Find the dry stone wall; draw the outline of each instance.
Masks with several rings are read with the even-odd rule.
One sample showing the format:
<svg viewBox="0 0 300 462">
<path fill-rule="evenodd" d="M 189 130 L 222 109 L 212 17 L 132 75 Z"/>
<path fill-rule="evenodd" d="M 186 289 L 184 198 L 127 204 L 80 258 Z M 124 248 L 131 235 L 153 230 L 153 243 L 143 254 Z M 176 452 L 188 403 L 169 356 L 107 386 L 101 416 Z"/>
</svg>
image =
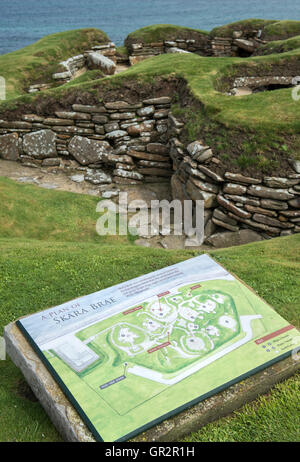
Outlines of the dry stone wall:
<svg viewBox="0 0 300 462">
<path fill-rule="evenodd" d="M 0 157 L 9 160 L 18 160 L 26 166 L 71 168 L 82 172 L 87 180 L 95 184 L 108 184 L 112 182 L 122 184 L 135 184 L 144 182 L 164 181 L 171 176 L 172 172 L 168 148 L 168 117 L 170 109 L 171 98 L 166 97 L 148 99 L 131 105 L 125 101 L 109 102 L 95 106 L 73 104 L 71 111 L 56 111 L 51 117 L 45 117 L 35 114 L 23 114 L 22 120 L 12 121 L 0 120 Z"/>
<path fill-rule="evenodd" d="M 226 240 L 228 236 L 235 237 L 245 230 L 253 230 L 248 239 L 253 240 L 257 232 L 265 238 L 284 236 L 300 232 L 300 175 L 295 168 L 295 172 L 285 177 L 276 177 L 266 176 L 262 179 L 249 177 L 242 174 L 228 171 L 221 175 L 216 172 L 215 166 L 219 166 L 220 160 L 214 156 L 212 149 L 198 140 L 190 144 L 185 148 L 180 142 L 177 136 L 173 136 L 170 141 L 170 155 L 176 166 L 176 173 L 172 176 L 171 183 L 173 196 L 181 200 L 189 199 L 196 200 L 203 200 L 205 207 L 205 234 L 207 243 L 220 247 L 220 238 Z"/>
<path fill-rule="evenodd" d="M 300 232 L 300 174 L 297 162 L 291 163 L 295 173 L 280 177 L 265 176 L 264 178 L 255 178 L 232 172 L 219 173 L 221 161 L 215 156 L 211 148 L 198 139 L 186 146 L 179 139 L 185 125 L 170 113 L 171 97 L 165 97 L 151 98 L 132 104 L 125 101 L 108 102 L 94 106 L 74 104 L 72 110 L 57 111 L 52 116 L 45 117 L 35 114 L 23 114 L 22 120 L 10 121 L 0 120 L 0 157 L 8 160 L 19 161 L 25 166 L 45 168 L 52 167 L 69 170 L 95 185 L 109 185 L 113 184 L 126 185 L 171 181 L 172 196 L 178 199 L 204 200 L 205 208 L 205 230 L 206 242 L 216 246 L 225 245 L 228 239 L 241 243 L 257 239 L 283 236 Z"/>
<path fill-rule="evenodd" d="M 144 44 L 141 42 L 132 43 L 128 48 L 129 48 L 130 57 L 129 58 L 131 66 L 150 57 L 151 57 L 166 53 L 179 52 L 187 52 L 194 53 L 207 56 L 211 55 L 211 46 L 208 37 L 204 36 L 197 39 L 183 39 L 179 38 L 174 40 L 167 40 L 159 42 Z"/>
</svg>

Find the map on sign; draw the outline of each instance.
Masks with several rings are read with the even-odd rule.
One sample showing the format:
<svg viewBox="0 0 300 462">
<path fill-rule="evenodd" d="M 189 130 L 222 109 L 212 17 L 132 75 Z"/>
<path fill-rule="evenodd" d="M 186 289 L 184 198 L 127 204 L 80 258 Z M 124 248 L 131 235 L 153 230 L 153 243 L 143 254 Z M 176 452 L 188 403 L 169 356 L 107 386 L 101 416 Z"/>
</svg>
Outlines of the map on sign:
<svg viewBox="0 0 300 462">
<path fill-rule="evenodd" d="M 164 419 L 287 356 L 300 342 L 299 333 L 251 290 L 208 256 L 203 255 L 42 312 L 29 316 L 17 322 L 19 326 L 86 422 L 98 441 L 124 441 Z"/>
</svg>

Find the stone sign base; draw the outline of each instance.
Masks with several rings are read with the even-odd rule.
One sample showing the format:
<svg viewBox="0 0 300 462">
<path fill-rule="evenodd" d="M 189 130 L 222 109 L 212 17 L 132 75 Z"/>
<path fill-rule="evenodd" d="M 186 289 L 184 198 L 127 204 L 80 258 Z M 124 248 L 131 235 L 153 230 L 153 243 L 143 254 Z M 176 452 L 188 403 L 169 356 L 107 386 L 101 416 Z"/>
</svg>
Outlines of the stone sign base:
<svg viewBox="0 0 300 462">
<path fill-rule="evenodd" d="M 139 435 L 130 441 L 139 442 L 165 442 L 178 441 L 190 433 L 211 422 L 229 414 L 246 403 L 252 401 L 259 395 L 265 393 L 275 384 L 289 377 L 299 369 L 300 364 L 289 357 L 258 373 L 201 402 Z M 20 331 L 14 322 L 5 327 L 5 335 L 7 353 L 15 364 L 21 370 L 34 393 L 49 416 L 51 420 L 64 439 L 71 442 L 93 442 L 95 439 L 79 415 Z"/>
</svg>

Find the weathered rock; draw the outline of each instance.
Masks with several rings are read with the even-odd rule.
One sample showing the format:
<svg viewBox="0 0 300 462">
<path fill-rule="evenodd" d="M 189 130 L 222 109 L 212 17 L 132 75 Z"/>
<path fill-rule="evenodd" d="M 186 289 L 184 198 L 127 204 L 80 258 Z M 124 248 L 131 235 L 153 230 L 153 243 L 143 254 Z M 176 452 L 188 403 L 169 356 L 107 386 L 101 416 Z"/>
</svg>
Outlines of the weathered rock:
<svg viewBox="0 0 300 462">
<path fill-rule="evenodd" d="M 165 162 L 166 160 L 166 156 L 157 154 L 153 154 L 148 152 L 140 152 L 130 149 L 128 152 L 129 155 L 135 158 L 146 160 L 156 161 L 160 162 Z"/>
<path fill-rule="evenodd" d="M 132 172 L 119 169 L 115 169 L 113 172 L 114 175 L 117 176 L 129 179 L 138 180 L 142 180 L 144 176 L 137 172 Z"/>
<path fill-rule="evenodd" d="M 44 121 L 44 117 L 39 116 L 35 114 L 26 114 L 22 116 L 23 121 L 30 122 L 42 123 Z"/>
<path fill-rule="evenodd" d="M 172 173 L 171 169 L 168 170 L 160 168 L 150 168 L 144 167 L 146 168 L 138 168 L 138 172 L 143 175 L 160 176 L 166 177 L 170 177 L 172 174 Z"/>
<path fill-rule="evenodd" d="M 112 148 L 107 141 L 97 141 L 89 139 L 85 137 L 76 136 L 73 137 L 68 146 L 69 151 L 78 162 L 83 165 L 96 164 L 104 160 L 107 156 L 113 152 Z"/>
<path fill-rule="evenodd" d="M 219 208 L 215 208 L 213 213 L 213 217 L 221 221 L 229 224 L 233 226 L 237 225 L 237 221 L 231 218 L 220 209 Z"/>
<path fill-rule="evenodd" d="M 260 223 L 267 224 L 267 225 L 281 228 L 288 229 L 292 228 L 295 226 L 290 223 L 283 222 L 274 218 L 264 215 L 255 213 L 253 216 L 253 220 L 254 220 Z"/>
<path fill-rule="evenodd" d="M 75 112 L 94 113 L 103 113 L 107 111 L 103 105 L 95 106 L 78 104 L 74 104 L 72 107 L 73 111 Z"/>
<path fill-rule="evenodd" d="M 202 165 L 200 165 L 199 164 L 198 169 L 206 175 L 214 180 L 214 181 L 219 182 L 223 182 L 224 180 L 220 175 L 214 172 L 210 169 Z"/>
<path fill-rule="evenodd" d="M 200 189 L 204 191 L 205 191 L 216 194 L 219 192 L 219 187 L 215 184 L 202 181 L 199 180 L 193 177 L 190 177 L 190 180 Z"/>
<path fill-rule="evenodd" d="M 251 53 L 253 53 L 257 47 L 257 46 L 254 41 L 253 41 L 242 39 L 238 38 L 240 39 L 234 39 L 234 45 L 238 46 L 238 47 Z"/>
<path fill-rule="evenodd" d="M 260 207 L 257 207 L 247 204 L 246 203 L 245 208 L 246 210 L 252 213 L 256 213 L 266 215 L 270 217 L 277 217 L 277 213 L 274 210 L 264 209 Z"/>
<path fill-rule="evenodd" d="M 107 133 L 114 131 L 119 130 L 119 126 L 118 122 L 111 122 L 106 124 L 105 123 L 104 128 L 106 133 Z"/>
<path fill-rule="evenodd" d="M 92 117 L 92 121 L 99 124 L 106 124 L 108 121 L 108 117 L 104 115 L 95 115 Z"/>
<path fill-rule="evenodd" d="M 284 210 L 288 209 L 288 205 L 286 202 L 275 200 L 262 199 L 261 202 L 261 206 L 264 208 L 274 210 Z"/>
<path fill-rule="evenodd" d="M 147 116 L 146 117 L 153 115 L 155 111 L 155 108 L 152 104 L 151 106 L 147 106 L 137 110 L 137 114 L 141 117 Z"/>
<path fill-rule="evenodd" d="M 292 218 L 299 217 L 300 217 L 300 210 L 289 210 L 285 211 L 281 211 L 280 214 L 286 217 Z"/>
<path fill-rule="evenodd" d="M 182 183 L 176 174 L 172 176 L 171 181 L 172 197 L 181 201 L 188 199 L 188 197 L 185 191 L 185 186 L 183 182 Z"/>
<path fill-rule="evenodd" d="M 281 231 L 281 228 L 275 227 L 274 227 L 261 223 L 255 221 L 250 219 L 245 219 L 237 216 L 229 212 L 229 215 L 233 218 L 240 221 L 248 226 L 248 227 L 262 230 L 268 234 L 273 235 L 279 235 Z"/>
<path fill-rule="evenodd" d="M 297 208 L 295 209 L 300 209 L 300 197 L 298 197 L 293 199 L 289 201 L 288 200 L 288 204 L 292 207 Z"/>
<path fill-rule="evenodd" d="M 131 110 L 138 109 L 142 107 L 142 103 L 139 103 L 131 104 L 125 101 L 117 101 L 113 102 L 106 102 L 105 105 L 106 109 L 111 110 Z"/>
<path fill-rule="evenodd" d="M 116 70 L 116 66 L 115 62 L 110 59 L 99 52 L 95 51 L 97 52 L 89 53 L 87 59 L 88 67 L 91 69 L 100 69 L 107 75 L 112 75 L 114 74 Z"/>
<path fill-rule="evenodd" d="M 221 195 L 219 194 L 217 197 L 217 199 L 218 203 L 226 209 L 239 216 L 246 219 L 251 217 L 251 214 L 248 212 L 238 207 L 233 203 L 226 199 Z"/>
<path fill-rule="evenodd" d="M 119 154 L 109 153 L 106 158 L 107 162 L 110 163 L 117 163 L 119 162 L 133 165 L 133 160 L 129 155 L 123 154 Z"/>
<path fill-rule="evenodd" d="M 237 245 L 241 245 L 263 240 L 263 237 L 258 233 L 252 230 L 248 229 L 245 229 L 234 232 L 228 232 L 218 233 L 213 235 L 209 237 L 206 241 L 207 242 L 215 247 L 220 248 L 224 248 L 233 246 Z"/>
<path fill-rule="evenodd" d="M 43 167 L 47 167 L 60 166 L 60 162 L 61 162 L 59 158 L 47 158 L 42 161 L 42 165 Z"/>
<path fill-rule="evenodd" d="M 147 150 L 147 152 L 157 154 L 166 154 L 166 156 L 169 152 L 169 148 L 165 145 L 160 143 L 149 143 L 146 148 Z"/>
<path fill-rule="evenodd" d="M 127 135 L 127 132 L 122 130 L 116 130 L 111 132 L 106 135 L 107 138 L 112 140 L 116 140 L 123 137 Z"/>
<path fill-rule="evenodd" d="M 262 180 L 250 177 L 247 177 L 241 174 L 232 173 L 230 172 L 226 172 L 224 176 L 226 179 L 231 181 L 239 183 L 252 184 L 252 185 L 259 184 L 263 181 Z"/>
<path fill-rule="evenodd" d="M 296 179 L 292 179 L 277 177 L 266 177 L 264 178 L 264 182 L 268 187 L 275 188 L 287 188 L 298 184 L 299 182 L 300 181 Z"/>
<path fill-rule="evenodd" d="M 63 126 L 74 125 L 74 120 L 70 119 L 63 119 L 51 117 L 44 119 L 44 124 L 46 125 Z"/>
<path fill-rule="evenodd" d="M 275 189 L 262 186 L 255 186 L 253 185 L 248 188 L 248 194 L 259 197 L 269 199 L 280 200 L 285 201 L 293 198 L 293 195 L 283 189 Z"/>
<path fill-rule="evenodd" d="M 223 189 L 223 192 L 226 193 L 234 195 L 242 195 L 246 193 L 247 189 L 246 187 L 239 184 L 231 183 L 226 183 Z"/>
<path fill-rule="evenodd" d="M 188 180 L 187 184 L 186 185 L 186 191 L 190 199 L 195 200 L 200 200 L 204 201 L 204 208 L 206 209 L 213 208 L 217 203 L 216 198 L 216 194 L 209 193 L 205 191 L 200 190 L 198 187 L 196 187 L 192 181 Z"/>
<path fill-rule="evenodd" d="M 204 233 L 205 239 L 214 234 L 216 230 L 216 225 L 213 221 L 212 219 L 208 219 L 207 223 L 205 224 Z"/>
<path fill-rule="evenodd" d="M 159 97 L 157 98 L 152 98 L 144 100 L 143 103 L 147 105 L 157 105 L 170 104 L 172 100 L 170 97 Z"/>
<path fill-rule="evenodd" d="M 10 121 L 0 120 L 0 128 L 16 129 L 27 130 L 25 129 L 30 129 L 32 128 L 32 124 L 28 122 L 22 121 Z"/>
<path fill-rule="evenodd" d="M 80 120 L 91 120 L 91 114 L 87 113 L 78 112 L 60 111 L 56 111 L 55 114 L 59 119 L 63 119 Z"/>
<path fill-rule="evenodd" d="M 19 144 L 18 135 L 13 133 L 9 134 L 0 136 L 0 157 L 6 160 L 10 160 L 15 161 L 19 158 Z"/>
<path fill-rule="evenodd" d="M 25 134 L 23 138 L 23 151 L 29 156 L 40 159 L 51 158 L 57 157 L 56 142 L 56 134 L 51 130 L 46 129 L 31 133 Z"/>
<path fill-rule="evenodd" d="M 228 223 L 224 222 L 223 221 L 213 217 L 212 220 L 212 221 L 215 225 L 226 229 L 230 231 L 235 232 L 239 230 L 239 226 L 235 225 L 232 225 Z"/>
<path fill-rule="evenodd" d="M 101 170 L 98 170 L 88 169 L 84 179 L 89 182 L 96 185 L 103 184 L 108 184 L 112 183 L 112 177 L 108 174 Z"/>
<path fill-rule="evenodd" d="M 187 150 L 190 155 L 193 159 L 198 160 L 198 157 L 206 151 L 210 149 L 210 147 L 208 146 L 203 145 L 202 141 L 194 141 L 187 146 Z"/>
<path fill-rule="evenodd" d="M 122 120 L 135 119 L 136 116 L 134 112 L 121 112 L 119 113 L 114 113 L 110 114 L 110 118 L 113 120 Z"/>
<path fill-rule="evenodd" d="M 296 173 L 300 174 L 300 160 L 295 160 L 291 159 L 290 162 L 290 164 L 292 167 L 296 172 Z"/>
</svg>

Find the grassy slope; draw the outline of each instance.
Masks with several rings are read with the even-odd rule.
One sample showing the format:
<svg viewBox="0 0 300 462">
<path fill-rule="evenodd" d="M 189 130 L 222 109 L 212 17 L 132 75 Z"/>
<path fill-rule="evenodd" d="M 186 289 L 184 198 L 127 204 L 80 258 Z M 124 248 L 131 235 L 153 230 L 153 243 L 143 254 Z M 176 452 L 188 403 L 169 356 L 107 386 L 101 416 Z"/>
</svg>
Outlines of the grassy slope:
<svg viewBox="0 0 300 462">
<path fill-rule="evenodd" d="M 92 46 L 109 40 L 104 32 L 96 29 L 80 29 L 55 34 L 47 36 L 29 46 L 11 53 L 0 56 L 0 75 L 6 78 L 7 96 L 8 99 L 16 97 L 24 93 L 24 87 L 31 83 L 40 82 L 42 83 L 49 82 L 53 73 L 59 71 L 59 62 L 81 53 Z"/>
<path fill-rule="evenodd" d="M 119 242 L 110 243 L 96 238 L 91 231 L 91 224 L 94 219 L 94 198 L 55 191 L 46 191 L 32 186 L 18 185 L 11 181 L 1 180 L 0 198 L 2 204 L 6 204 L 0 218 L 0 336 L 5 325 L 19 317 L 110 286 L 197 255 L 195 251 L 171 251 L 141 248 Z M 248 283 L 284 317 L 296 326 L 300 326 L 299 305 L 300 289 L 297 276 L 300 270 L 300 234 L 290 237 L 266 241 L 241 247 L 210 252 L 212 256 Z M 231 417 L 212 424 L 188 438 L 187 441 L 276 440 L 300 440 L 297 407 L 299 380 L 296 376 L 272 390 L 268 397 L 257 400 Z M 59 437 L 40 405 L 25 397 L 20 390 L 26 390 L 21 372 L 8 360 L 0 363 L 0 441 L 60 441 Z M 82 217 L 74 227 L 74 216 Z M 8 234 L 6 224 L 13 223 Z M 92 221 L 85 226 L 86 218 Z M 61 230 L 62 220 L 65 230 Z M 53 226 L 58 232 L 53 234 Z"/>
<path fill-rule="evenodd" d="M 261 29 L 263 32 L 262 37 L 266 40 L 283 40 L 288 38 L 292 36 L 299 35 L 300 31 L 300 22 L 291 20 L 283 20 L 279 21 L 275 20 L 267 20 L 261 19 L 252 18 L 240 21 L 239 21 L 215 28 L 210 33 L 211 36 L 226 37 L 233 37 L 233 31 L 245 30 L 249 31 Z"/>
<path fill-rule="evenodd" d="M 1 200 L 0 215 L 0 238 L 12 238 L 37 239 L 51 241 L 85 241 L 97 243 L 113 243 L 117 239 L 112 236 L 100 236 L 96 233 L 95 224 L 100 215 L 95 209 L 100 198 L 92 196 L 61 191 L 57 191 L 53 195 L 53 191 L 30 185 L 23 185 L 8 179 L 0 177 L 0 196 Z M 125 243 L 129 241 L 125 235 L 122 239 L 118 238 L 118 243 Z"/>
</svg>

